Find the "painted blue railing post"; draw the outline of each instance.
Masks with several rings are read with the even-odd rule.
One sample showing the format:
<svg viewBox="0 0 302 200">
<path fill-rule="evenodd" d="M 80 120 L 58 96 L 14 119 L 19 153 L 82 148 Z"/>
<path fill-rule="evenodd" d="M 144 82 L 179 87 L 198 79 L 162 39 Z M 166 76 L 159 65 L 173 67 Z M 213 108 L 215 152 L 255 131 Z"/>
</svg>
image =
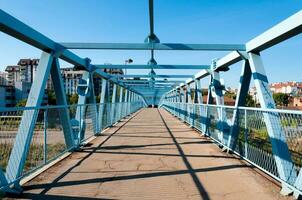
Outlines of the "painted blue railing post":
<svg viewBox="0 0 302 200">
<path fill-rule="evenodd" d="M 297 178 L 294 185 L 298 190 L 302 191 L 302 169 L 301 167 Z M 301 196 L 299 192 L 298 194 L 297 190 L 295 193 L 294 191 L 294 196 L 297 200 L 299 196 Z"/>
<path fill-rule="evenodd" d="M 185 121 L 185 111 L 186 99 L 183 87 L 180 87 L 181 102 L 182 103 L 181 106 L 181 114 L 182 112 L 181 116 L 181 120 L 184 121 Z"/>
<path fill-rule="evenodd" d="M 203 98 L 201 83 L 201 80 L 196 79 L 195 82 L 196 94 L 195 92 L 196 96 L 196 99 L 198 104 L 200 120 L 199 122 L 201 123 L 201 130 L 204 131 L 205 131 L 205 121 L 203 117 L 205 116 L 205 113 L 201 112 L 203 111 L 202 108 Z"/>
<path fill-rule="evenodd" d="M 125 92 L 124 104 L 123 113 L 123 117 L 127 116 L 127 112 L 128 102 L 128 97 L 129 93 L 127 88 L 126 87 Z"/>
<path fill-rule="evenodd" d="M 297 173 L 292 160 L 286 140 L 286 138 L 283 130 L 281 124 L 278 114 L 265 112 L 263 114 L 268 133 L 272 146 L 272 151 L 276 162 L 278 173 L 280 178 L 285 181 L 292 184 L 296 181 Z M 249 61 L 252 73 L 252 76 L 254 81 L 258 96 L 261 107 L 264 108 L 275 109 L 275 103 L 272 94 L 270 90 L 268 81 L 262 61 L 260 55 L 253 53 L 249 53 Z M 292 192 L 285 184 L 282 184 L 281 194 L 286 195 Z"/>
<path fill-rule="evenodd" d="M 91 81 L 89 72 L 85 71 L 82 76 L 78 83 L 77 90 L 78 98 L 77 105 L 83 105 L 84 107 L 82 110 L 82 106 L 78 106 L 76 109 L 75 119 L 79 128 L 79 132 L 77 137 L 77 141 L 79 145 L 79 143 L 84 136 L 85 134 L 85 121 L 83 120 L 85 117 L 85 113 L 84 111 L 86 107 L 85 105 L 87 101 L 87 97 L 89 94 L 90 87 L 90 83 Z"/>
<path fill-rule="evenodd" d="M 192 112 L 192 105 L 193 107 L 192 103 L 191 90 L 190 84 L 188 84 L 186 85 L 187 91 L 187 109 L 188 123 L 189 123 L 191 127 L 193 127 L 192 118 L 193 117 Z"/>
<path fill-rule="evenodd" d="M 204 134 L 210 136 L 211 134 L 209 129 L 211 122 L 210 114 L 209 110 L 209 106 L 208 105 L 213 103 L 212 89 L 211 91 L 213 77 L 211 75 L 210 78 L 208 87 L 207 104 L 204 115 L 202 118 L 205 119 L 205 127 Z"/>
<path fill-rule="evenodd" d="M 227 139 L 227 145 L 228 151 L 230 150 L 234 150 L 236 146 L 238 138 L 239 132 L 239 120 L 240 114 L 238 110 L 239 105 L 240 106 L 244 106 L 246 101 L 246 98 L 248 93 L 251 77 L 251 71 L 250 66 L 248 60 L 244 60 L 243 63 L 238 90 L 235 103 L 235 108 L 236 108 L 233 112 L 233 114 L 230 131 L 229 135 Z"/>
<path fill-rule="evenodd" d="M 56 57 L 53 62 L 52 64 L 51 71 L 50 71 L 54 89 L 56 100 L 57 105 L 61 105 L 65 107 L 59 109 L 59 114 L 61 125 L 62 125 L 65 142 L 68 149 L 74 148 L 75 146 L 74 141 L 74 137 L 71 125 L 71 123 L 68 105 L 66 96 L 67 96 L 65 91 L 64 84 L 61 73 L 58 58 Z"/>
<path fill-rule="evenodd" d="M 103 78 L 102 81 L 101 94 L 100 98 L 99 111 L 99 123 L 100 133 L 103 129 L 104 116 L 105 102 L 107 85 L 107 80 Z"/>
<path fill-rule="evenodd" d="M 39 111 L 38 108 L 34 110 L 27 110 L 23 111 L 21 120 L 10 157 L 7 165 L 6 172 L 6 177 L 8 182 L 12 182 L 19 178 L 22 174 L 32 138 L 35 126 Z M 49 77 L 50 73 L 53 63 L 54 58 L 54 54 L 51 54 L 43 52 L 41 56 L 40 61 L 37 67 L 37 73 L 40 76 L 36 76 L 34 80 L 27 100 L 26 107 L 37 107 L 41 105 L 45 91 L 46 83 Z M 13 184 L 16 189 L 20 189 L 18 181 Z M 68 145 L 73 146 L 73 143 L 68 143 Z"/>
<path fill-rule="evenodd" d="M 119 121 L 122 117 L 122 113 L 123 105 L 123 100 L 124 88 L 122 87 L 120 87 L 119 102 L 118 117 Z"/>
<path fill-rule="evenodd" d="M 43 136 L 44 136 L 43 139 L 44 139 L 43 144 L 43 160 L 45 165 L 47 162 L 47 130 L 48 126 L 47 128 L 48 118 L 48 111 L 46 108 L 44 111 L 44 124 L 42 125 L 44 125 L 43 129 L 44 127 Z"/>
<path fill-rule="evenodd" d="M 212 89 L 214 90 L 213 92 L 215 95 L 216 104 L 218 107 L 217 106 L 217 111 L 219 119 L 219 123 L 218 127 L 220 131 L 218 137 L 221 143 L 225 143 L 223 139 L 225 134 L 224 131 L 224 123 L 225 115 L 226 117 L 225 111 L 221 106 L 225 105 L 224 104 L 224 99 L 223 90 L 220 79 L 220 75 L 218 71 L 215 71 L 216 65 L 216 60 L 214 60 L 211 66 L 212 70 L 211 69 L 212 81 Z"/>
<path fill-rule="evenodd" d="M 112 102 L 111 107 L 111 124 L 112 126 L 114 122 L 115 123 L 116 110 L 115 109 L 116 105 L 116 101 L 117 85 L 115 84 L 113 84 L 113 90 L 111 104 Z"/>
<path fill-rule="evenodd" d="M 2 169 L 0 167 L 0 187 L 4 187 L 5 189 L 5 191 L 9 188 L 5 188 L 7 185 L 8 187 L 8 183 L 4 173 Z"/>
</svg>

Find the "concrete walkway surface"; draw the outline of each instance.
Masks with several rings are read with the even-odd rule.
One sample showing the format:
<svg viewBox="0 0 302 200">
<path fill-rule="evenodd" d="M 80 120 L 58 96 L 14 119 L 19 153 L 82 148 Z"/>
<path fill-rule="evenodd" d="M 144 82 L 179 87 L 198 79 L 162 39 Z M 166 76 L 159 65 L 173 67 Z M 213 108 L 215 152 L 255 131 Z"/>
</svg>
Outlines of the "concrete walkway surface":
<svg viewBox="0 0 302 200">
<path fill-rule="evenodd" d="M 180 121 L 164 110 L 152 108 L 146 108 L 139 111 L 127 119 L 120 122 L 115 126 L 105 131 L 103 135 L 98 137 L 87 145 L 80 151 L 73 153 L 68 157 L 55 165 L 25 185 L 23 195 L 17 198 L 30 199 L 160 199 L 215 199 L 219 200 L 252 199 L 262 200 L 267 199 L 290 199 L 287 197 L 283 197 L 279 194 L 280 188 L 257 172 L 252 166 L 248 165 L 231 155 L 221 152 L 221 149 L 208 138 L 202 136 L 187 125 Z"/>
</svg>

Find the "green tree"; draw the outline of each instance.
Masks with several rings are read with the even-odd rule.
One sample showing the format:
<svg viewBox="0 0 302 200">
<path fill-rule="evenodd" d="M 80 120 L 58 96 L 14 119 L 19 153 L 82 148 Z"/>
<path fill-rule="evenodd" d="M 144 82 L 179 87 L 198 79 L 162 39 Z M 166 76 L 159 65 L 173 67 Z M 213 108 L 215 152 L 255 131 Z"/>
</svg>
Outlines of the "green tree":
<svg viewBox="0 0 302 200">
<path fill-rule="evenodd" d="M 100 95 L 96 96 L 96 103 L 99 103 L 100 101 Z"/>
<path fill-rule="evenodd" d="M 49 91 L 47 92 L 48 98 L 48 105 L 56 105 L 57 104 L 56 101 L 56 97 L 54 91 Z"/>
<path fill-rule="evenodd" d="M 226 96 L 234 100 L 236 99 L 236 93 L 228 91 L 226 91 L 225 96 Z"/>
<path fill-rule="evenodd" d="M 276 105 L 283 106 L 288 106 L 289 102 L 289 98 L 290 98 L 288 94 L 280 93 L 277 93 L 273 94 L 273 96 L 274 100 L 276 104 Z"/>
<path fill-rule="evenodd" d="M 72 94 L 74 95 L 70 95 L 69 94 L 68 99 L 69 104 L 77 104 L 78 100 L 78 94 Z"/>
<path fill-rule="evenodd" d="M 245 106 L 250 107 L 255 107 L 256 103 L 253 98 L 252 95 L 248 94 L 247 93 L 246 99 Z"/>
<path fill-rule="evenodd" d="M 19 101 L 16 105 L 16 107 L 24 107 L 26 105 L 27 99 L 23 99 Z"/>
</svg>

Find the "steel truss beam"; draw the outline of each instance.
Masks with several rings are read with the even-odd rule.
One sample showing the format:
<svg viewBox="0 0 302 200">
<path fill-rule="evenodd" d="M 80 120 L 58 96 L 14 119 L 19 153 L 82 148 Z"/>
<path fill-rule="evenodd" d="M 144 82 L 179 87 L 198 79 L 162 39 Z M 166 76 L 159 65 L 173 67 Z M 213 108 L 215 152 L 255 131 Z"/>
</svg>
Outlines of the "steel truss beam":
<svg viewBox="0 0 302 200">
<path fill-rule="evenodd" d="M 27 100 L 26 107 L 40 107 L 45 93 L 46 83 L 51 73 L 53 81 L 54 87 L 57 103 L 59 105 L 67 106 L 66 96 L 60 71 L 58 61 L 54 54 L 50 54 L 43 52 L 41 56 L 40 61 L 37 68 L 37 74 L 40 74 L 34 80 Z M 21 175 L 23 171 L 27 155 L 29 151 L 30 144 L 32 139 L 35 126 L 38 116 L 40 109 L 36 109 L 34 110 L 25 110 L 23 113 L 14 144 L 7 166 L 6 171 L 6 178 L 10 183 L 18 179 Z M 74 147 L 74 140 L 71 127 L 69 116 L 68 108 L 65 107 L 58 110 L 62 124 L 66 146 L 69 150 Z M 15 187 L 19 189 L 19 182 L 15 182 Z"/>
<path fill-rule="evenodd" d="M 132 83 L 138 83 L 142 84 L 149 83 L 151 82 L 148 80 L 141 79 L 139 80 L 130 79 L 132 80 L 127 79 L 123 80 L 123 79 L 118 82 L 120 82 L 125 84 Z M 172 80 L 160 80 L 154 79 L 156 80 L 152 80 L 152 82 L 157 83 L 173 83 L 177 84 L 184 83 L 184 81 Z"/>
<path fill-rule="evenodd" d="M 111 77 L 122 78 L 191 78 L 194 76 L 190 75 L 144 75 L 134 74 L 130 74 L 128 75 L 111 75 Z"/>
<path fill-rule="evenodd" d="M 181 50 L 202 51 L 244 51 L 246 50 L 245 45 L 241 44 L 195 44 L 173 43 L 82 43 L 76 42 L 78 43 L 59 43 L 67 49 L 91 49 L 98 50 L 96 49 L 103 50 Z"/>
<path fill-rule="evenodd" d="M 60 58 L 65 61 L 74 65 L 79 69 L 83 69 L 87 71 L 91 71 L 91 69 L 96 68 L 89 64 L 90 60 L 81 58 L 75 54 L 68 50 L 60 44 L 55 42 L 39 32 L 10 15 L 0 9 L 0 31 L 1 31 L 13 37 L 33 46 L 45 52 L 55 52 L 58 56 Z M 104 78 L 110 79 L 110 75 L 106 73 L 99 70 L 95 70 L 95 72 Z"/>
<path fill-rule="evenodd" d="M 95 67 L 99 69 L 200 69 L 198 70 L 205 69 L 210 69 L 210 65 L 146 65 L 142 64 L 138 65 L 129 65 L 115 64 L 111 65 L 101 64 L 94 64 Z"/>
</svg>

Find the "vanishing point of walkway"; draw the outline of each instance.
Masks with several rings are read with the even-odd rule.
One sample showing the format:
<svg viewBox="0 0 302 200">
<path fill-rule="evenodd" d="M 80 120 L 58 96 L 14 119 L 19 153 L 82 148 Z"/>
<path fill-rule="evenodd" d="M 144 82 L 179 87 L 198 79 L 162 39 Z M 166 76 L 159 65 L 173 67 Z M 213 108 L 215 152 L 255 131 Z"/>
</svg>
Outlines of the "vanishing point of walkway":
<svg viewBox="0 0 302 200">
<path fill-rule="evenodd" d="M 24 187 L 24 194 L 19 198 L 38 199 L 233 199 L 285 199 L 279 195 L 279 188 L 256 171 L 249 165 L 232 156 L 222 152 L 210 139 L 204 137 L 171 115 L 165 110 L 146 108 L 139 111 L 129 118 L 124 120 L 108 130 L 101 136 L 92 141 L 81 150 L 74 153 L 28 183 Z"/>
</svg>

